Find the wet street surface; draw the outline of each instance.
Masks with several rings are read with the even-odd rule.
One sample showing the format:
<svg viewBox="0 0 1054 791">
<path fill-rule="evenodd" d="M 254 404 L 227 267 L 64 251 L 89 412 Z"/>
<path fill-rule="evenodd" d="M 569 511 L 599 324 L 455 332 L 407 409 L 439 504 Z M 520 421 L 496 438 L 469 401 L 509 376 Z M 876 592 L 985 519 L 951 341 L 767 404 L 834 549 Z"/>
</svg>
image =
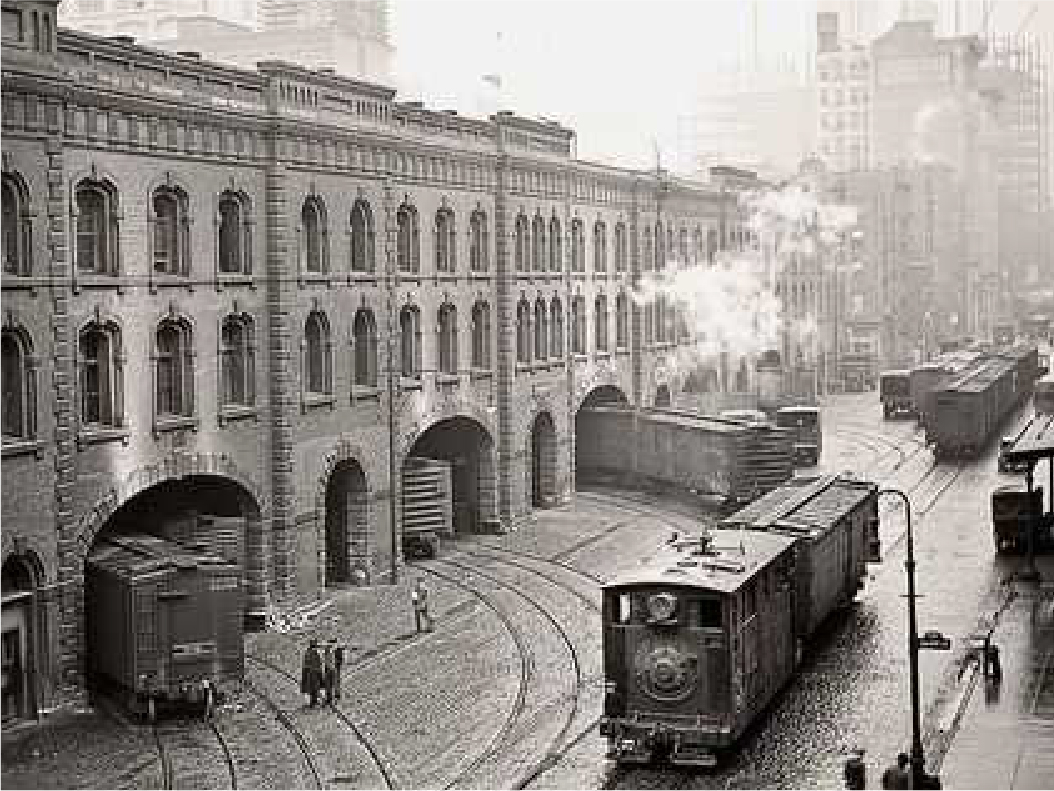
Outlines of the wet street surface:
<svg viewBox="0 0 1054 791">
<path fill-rule="evenodd" d="M 579 493 L 573 503 L 537 513 L 506 535 L 468 537 L 445 545 L 439 558 L 410 565 L 400 586 L 335 592 L 331 603 L 288 629 L 252 636 L 247 640 L 246 686 L 217 715 L 214 729 L 202 723 L 167 723 L 156 730 L 99 714 L 83 715 L 93 733 L 72 735 L 64 755 L 53 736 L 34 735 L 4 746 L 4 787 L 110 787 L 549 788 L 840 788 L 843 756 L 853 746 L 864 746 L 873 786 L 887 763 L 910 743 L 904 520 L 894 497 L 882 498 L 882 556 L 854 607 L 835 616 L 809 644 L 799 672 L 724 764 L 713 770 L 619 769 L 604 761 L 605 742 L 596 729 L 603 695 L 600 643 L 599 582 L 650 557 L 674 529 L 686 534 L 720 518 L 688 500 L 599 489 Z M 883 421 L 875 393 L 834 397 L 824 408 L 825 443 L 820 472 L 851 471 L 909 494 L 913 507 L 919 630 L 937 629 L 953 639 L 952 651 L 921 654 L 920 667 L 927 762 L 937 768 L 954 740 L 940 729 L 957 718 L 957 707 L 993 706 L 983 693 L 964 698 L 960 681 L 968 636 L 1019 587 L 1011 579 L 1024 560 L 1019 556 L 995 557 L 990 524 L 989 493 L 1007 477 L 997 474 L 994 447 L 976 462 L 937 465 L 910 421 Z M 341 698 L 332 706 L 309 709 L 299 691 L 300 655 L 310 636 L 338 636 L 349 645 Z M 1017 728 L 1019 701 L 1027 699 L 1038 715 L 1054 707 L 1054 671 L 1009 682 L 1003 690 L 1006 734 Z M 415 633 L 408 588 L 418 577 L 428 581 L 437 628 L 430 634 Z M 1016 614 L 1003 623 L 1008 639 L 1032 639 Z M 961 739 L 984 739 L 967 724 Z"/>
</svg>

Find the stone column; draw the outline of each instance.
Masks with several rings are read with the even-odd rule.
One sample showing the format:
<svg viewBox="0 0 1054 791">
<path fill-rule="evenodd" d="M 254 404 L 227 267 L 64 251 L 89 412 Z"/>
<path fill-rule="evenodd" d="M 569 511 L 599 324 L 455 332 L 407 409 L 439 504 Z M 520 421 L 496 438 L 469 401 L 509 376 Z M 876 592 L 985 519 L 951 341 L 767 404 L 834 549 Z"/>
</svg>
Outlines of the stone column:
<svg viewBox="0 0 1054 791">
<path fill-rule="evenodd" d="M 497 339 L 496 374 L 496 393 L 498 413 L 497 466 L 498 516 L 504 529 L 511 524 L 515 512 L 512 486 L 521 484 L 514 482 L 512 474 L 516 453 L 514 388 L 515 372 L 515 338 L 516 334 L 515 313 L 515 273 L 509 252 L 509 215 L 508 196 L 510 169 L 507 155 L 501 154 L 497 160 L 494 203 L 496 270 L 495 268 Z M 504 133 L 499 127 L 499 135 Z"/>
</svg>

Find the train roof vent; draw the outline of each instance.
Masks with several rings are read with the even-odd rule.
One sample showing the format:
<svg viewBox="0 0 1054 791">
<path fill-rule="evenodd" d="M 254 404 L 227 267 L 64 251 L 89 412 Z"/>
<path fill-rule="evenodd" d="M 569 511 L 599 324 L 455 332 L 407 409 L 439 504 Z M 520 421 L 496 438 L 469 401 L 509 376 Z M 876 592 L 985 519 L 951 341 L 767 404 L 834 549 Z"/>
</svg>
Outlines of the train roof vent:
<svg viewBox="0 0 1054 791">
<path fill-rule="evenodd" d="M 746 563 L 717 559 L 701 563 L 701 567 L 716 571 L 725 571 L 739 574 L 746 570 Z"/>
</svg>

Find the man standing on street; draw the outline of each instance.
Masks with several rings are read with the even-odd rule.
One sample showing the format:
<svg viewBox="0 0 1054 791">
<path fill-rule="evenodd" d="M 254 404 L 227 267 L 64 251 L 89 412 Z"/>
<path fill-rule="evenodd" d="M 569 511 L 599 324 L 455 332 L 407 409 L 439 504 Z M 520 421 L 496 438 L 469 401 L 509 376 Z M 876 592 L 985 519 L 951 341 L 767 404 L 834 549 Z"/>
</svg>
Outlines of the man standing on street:
<svg viewBox="0 0 1054 791">
<path fill-rule="evenodd" d="M 844 767 L 844 776 L 846 788 L 852 791 L 861 791 L 866 788 L 866 767 L 863 760 L 863 756 L 866 751 L 862 748 L 855 748 L 845 762 Z"/>
<path fill-rule="evenodd" d="M 412 601 L 414 609 L 416 629 L 419 634 L 423 631 L 432 632 L 431 620 L 428 611 L 428 592 L 422 579 L 418 579 L 415 588 L 412 592 Z"/>
<path fill-rule="evenodd" d="M 331 693 L 335 699 L 341 699 L 341 677 L 344 654 L 344 646 L 334 639 L 331 640 L 334 672 Z"/>
<path fill-rule="evenodd" d="M 885 770 L 882 777 L 882 785 L 883 789 L 906 789 L 910 788 L 910 759 L 907 753 L 902 752 L 898 754 L 896 765 L 892 765 Z"/>
<path fill-rule="evenodd" d="M 301 692 L 309 696 L 311 708 L 318 704 L 318 695 L 322 680 L 322 661 L 317 649 L 317 640 L 312 639 L 304 655 L 301 682 Z"/>
</svg>

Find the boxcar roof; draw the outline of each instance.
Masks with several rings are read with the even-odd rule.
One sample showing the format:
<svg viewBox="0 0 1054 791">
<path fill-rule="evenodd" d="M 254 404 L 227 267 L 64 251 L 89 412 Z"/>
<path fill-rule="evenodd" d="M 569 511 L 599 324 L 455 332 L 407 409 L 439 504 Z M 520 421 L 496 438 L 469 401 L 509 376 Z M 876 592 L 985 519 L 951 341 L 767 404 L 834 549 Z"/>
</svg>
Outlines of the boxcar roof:
<svg viewBox="0 0 1054 791">
<path fill-rule="evenodd" d="M 725 530 L 744 528 L 781 531 L 799 535 L 819 535 L 830 529 L 845 515 L 854 510 L 878 488 L 874 483 L 844 476 L 797 477 L 720 522 L 719 527 Z"/>
<path fill-rule="evenodd" d="M 664 410 L 642 410 L 640 415 L 655 422 L 675 425 L 692 426 L 719 433 L 735 433 L 744 431 L 747 425 L 744 421 L 725 418 L 684 411 Z"/>
<path fill-rule="evenodd" d="M 1050 463 L 1054 465 L 1054 415 L 1035 415 L 1018 437 L 1012 448 L 1005 451 L 1003 456 L 1010 461 L 1035 461 L 1044 457 L 1050 459 Z"/>
<path fill-rule="evenodd" d="M 229 565 L 235 567 L 234 563 L 216 553 L 145 534 L 106 536 L 95 543 L 87 560 L 93 565 L 121 576 L 137 576 L 171 568 L 206 565 L 211 566 Z"/>
<path fill-rule="evenodd" d="M 1014 359 L 1001 356 L 992 356 L 974 367 L 968 369 L 944 388 L 945 393 L 949 391 L 971 393 L 984 391 L 995 381 L 1008 372 L 1014 370 L 1016 364 Z"/>
<path fill-rule="evenodd" d="M 797 537 L 754 531 L 735 532 L 715 531 L 709 535 L 713 540 L 708 552 L 702 552 L 700 540 L 680 541 L 677 545 L 662 549 L 659 554 L 636 568 L 625 571 L 601 586 L 606 589 L 657 583 L 705 588 L 723 593 L 735 591 L 795 543 Z"/>
</svg>

